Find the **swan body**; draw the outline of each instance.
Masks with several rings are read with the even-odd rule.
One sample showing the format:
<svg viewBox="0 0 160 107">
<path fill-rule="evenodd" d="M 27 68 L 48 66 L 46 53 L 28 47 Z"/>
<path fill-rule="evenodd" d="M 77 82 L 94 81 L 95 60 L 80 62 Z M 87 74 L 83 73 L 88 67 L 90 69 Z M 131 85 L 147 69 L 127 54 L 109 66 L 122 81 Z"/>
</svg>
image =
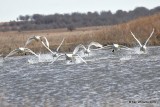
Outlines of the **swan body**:
<svg viewBox="0 0 160 107">
<path fill-rule="evenodd" d="M 152 36 L 154 32 L 154 27 L 150 35 L 144 44 L 143 46 L 140 41 L 136 38 L 134 34 L 133 34 L 130 30 L 131 34 L 138 43 L 140 46 L 140 51 L 145 52 L 146 50 L 146 46 L 149 40 Z"/>
<path fill-rule="evenodd" d="M 6 59 L 8 57 L 13 55 L 17 53 L 24 53 L 28 52 L 33 54 L 34 55 L 39 58 L 39 55 L 38 55 L 28 48 L 20 47 L 12 51 L 5 57 L 3 58 Z"/>
</svg>

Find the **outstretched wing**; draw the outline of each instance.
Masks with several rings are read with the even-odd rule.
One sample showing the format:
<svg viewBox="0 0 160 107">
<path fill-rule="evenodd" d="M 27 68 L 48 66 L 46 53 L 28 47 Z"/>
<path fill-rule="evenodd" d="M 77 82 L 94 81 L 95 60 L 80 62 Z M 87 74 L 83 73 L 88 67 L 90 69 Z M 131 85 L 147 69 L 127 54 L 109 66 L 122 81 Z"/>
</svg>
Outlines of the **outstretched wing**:
<svg viewBox="0 0 160 107">
<path fill-rule="evenodd" d="M 154 27 L 153 30 L 150 35 L 148 39 L 146 41 L 144 45 L 145 47 L 146 45 L 153 34 L 154 32 Z"/>
<path fill-rule="evenodd" d="M 59 56 L 55 58 L 55 60 L 51 62 L 51 64 L 58 60 L 58 58 L 59 58 L 66 55 L 62 54 L 60 55 Z"/>
<path fill-rule="evenodd" d="M 132 35 L 138 43 L 140 46 L 141 48 L 142 46 L 142 44 L 140 42 L 131 31 L 130 31 Z"/>
<path fill-rule="evenodd" d="M 132 49 L 128 47 L 123 45 L 119 45 L 120 48 L 131 50 Z"/>
<path fill-rule="evenodd" d="M 46 37 L 44 36 L 41 37 L 44 38 L 45 42 L 45 44 L 49 49 L 49 43 Z M 43 40 L 42 41 L 43 43 Z"/>
<path fill-rule="evenodd" d="M 28 38 L 27 42 L 26 42 L 24 47 L 25 47 L 33 41 L 35 40 L 34 36 L 29 38 Z"/>
<path fill-rule="evenodd" d="M 49 47 L 48 48 L 42 40 L 41 44 L 42 42 L 43 46 L 53 54 L 57 54 L 56 53 L 52 51 Z"/>
<path fill-rule="evenodd" d="M 18 52 L 18 49 L 16 49 L 12 51 L 6 56 L 3 58 L 6 59 L 8 57 L 13 55 Z"/>
<path fill-rule="evenodd" d="M 76 46 L 73 52 L 73 54 L 75 54 L 82 49 L 87 50 L 84 45 L 80 44 L 77 46 Z"/>
<path fill-rule="evenodd" d="M 103 47 L 100 43 L 96 42 L 92 42 L 88 45 L 88 49 L 90 49 L 92 45 L 93 46 L 94 46 L 98 48 L 99 49 L 103 48 Z M 92 50 L 93 50 L 93 49 L 92 48 Z"/>
<path fill-rule="evenodd" d="M 25 48 L 25 52 L 29 52 L 38 57 L 39 59 L 39 55 L 38 55 L 30 49 L 29 48 Z"/>
<path fill-rule="evenodd" d="M 56 52 L 58 52 L 65 39 L 64 37 L 62 41 L 56 50 Z"/>
<path fill-rule="evenodd" d="M 106 45 L 108 46 L 104 46 L 103 49 L 112 49 L 113 47 L 113 45 Z"/>
<path fill-rule="evenodd" d="M 87 63 L 82 57 L 77 54 L 75 55 L 78 56 L 83 62 L 87 64 Z"/>
</svg>

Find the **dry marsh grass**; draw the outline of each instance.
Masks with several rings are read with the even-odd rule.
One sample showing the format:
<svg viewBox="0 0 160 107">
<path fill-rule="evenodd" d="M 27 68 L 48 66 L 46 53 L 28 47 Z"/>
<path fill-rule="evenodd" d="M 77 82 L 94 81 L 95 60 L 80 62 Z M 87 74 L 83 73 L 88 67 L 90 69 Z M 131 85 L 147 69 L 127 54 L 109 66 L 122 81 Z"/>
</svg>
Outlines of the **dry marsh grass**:
<svg viewBox="0 0 160 107">
<path fill-rule="evenodd" d="M 19 31 L 0 32 L 0 53 L 2 53 L 5 55 L 11 51 L 12 50 L 18 47 L 24 46 L 25 43 L 30 36 L 37 35 L 46 36 L 50 44 L 50 47 L 53 51 L 59 45 L 63 38 L 65 38 L 65 40 L 61 48 L 61 51 L 72 51 L 75 46 L 81 43 L 86 45 L 90 43 L 92 41 L 96 41 L 104 45 L 116 43 L 121 44 L 128 46 L 133 46 L 137 44 L 137 43 L 134 39 L 130 33 L 131 30 L 141 42 L 144 43 L 149 36 L 152 31 L 154 27 L 155 31 L 152 37 L 147 45 L 160 45 L 160 14 L 157 14 L 152 16 L 139 18 L 135 20 L 125 23 L 117 25 L 111 26 L 90 27 L 82 28 L 78 28 L 75 30 L 71 32 L 66 29 L 57 29 L 43 30 L 31 31 L 27 31 L 17 32 Z M 32 49 L 33 51 L 37 52 L 41 51 L 42 52 L 49 52 L 39 43 L 34 43 L 29 45 L 28 47 Z"/>
</svg>

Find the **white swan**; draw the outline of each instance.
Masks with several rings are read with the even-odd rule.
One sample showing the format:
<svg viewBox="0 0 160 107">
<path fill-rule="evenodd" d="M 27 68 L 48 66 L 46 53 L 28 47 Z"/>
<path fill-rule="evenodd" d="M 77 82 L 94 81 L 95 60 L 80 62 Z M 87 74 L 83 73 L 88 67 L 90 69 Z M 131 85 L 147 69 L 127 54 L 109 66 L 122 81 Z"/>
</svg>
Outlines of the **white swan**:
<svg viewBox="0 0 160 107">
<path fill-rule="evenodd" d="M 18 48 L 12 51 L 5 57 L 3 58 L 6 59 L 8 57 L 13 55 L 17 53 L 24 53 L 29 52 L 38 57 L 39 59 L 39 55 L 38 55 L 31 50 L 27 48 L 21 47 Z"/>
<path fill-rule="evenodd" d="M 135 40 L 137 41 L 140 46 L 140 51 L 141 51 L 145 52 L 146 50 L 146 44 L 147 44 L 149 40 L 152 36 L 154 32 L 154 27 L 153 30 L 148 38 L 144 44 L 143 46 L 140 41 L 136 38 L 134 34 L 130 31 Z"/>
<path fill-rule="evenodd" d="M 50 48 L 46 46 L 44 42 L 42 40 L 42 43 L 46 49 L 50 51 L 51 52 L 53 57 L 57 57 L 59 55 L 58 51 L 59 53 L 59 50 L 65 39 L 64 37 L 60 44 L 57 48 L 55 52 L 53 52 Z"/>
<path fill-rule="evenodd" d="M 47 46 L 48 47 L 49 47 L 49 43 L 46 37 L 44 36 L 33 36 L 29 38 L 28 38 L 27 42 L 26 42 L 24 47 L 25 47 L 32 42 L 35 41 L 40 42 L 38 41 L 45 43 L 43 45 Z M 46 40 L 45 41 L 45 42 L 42 41 Z"/>
<path fill-rule="evenodd" d="M 96 42 L 92 42 L 88 45 L 87 49 L 84 45 L 80 44 L 77 46 L 76 47 L 74 51 L 78 51 L 77 52 L 81 49 L 83 50 L 84 54 L 88 54 L 88 56 L 91 51 L 92 50 L 96 50 L 104 48 L 103 47 L 100 43 Z M 95 46 L 97 48 L 95 49 L 91 49 L 92 46 Z"/>
<path fill-rule="evenodd" d="M 75 48 L 73 52 L 74 53 L 67 53 L 59 55 L 56 59 L 52 62 L 51 63 L 55 62 L 59 57 L 64 56 L 65 56 L 66 60 L 71 61 L 69 62 L 74 62 L 75 64 L 76 58 L 77 57 L 79 57 L 83 62 L 87 64 L 87 63 L 82 57 L 77 54 L 78 50 L 78 48 Z"/>
<path fill-rule="evenodd" d="M 121 49 L 129 49 L 130 51 L 130 48 L 126 46 L 117 44 L 112 44 L 114 45 L 110 45 L 104 46 L 104 48 L 108 48 L 111 49 L 109 48 L 113 49 L 112 52 L 114 52 Z"/>
</svg>

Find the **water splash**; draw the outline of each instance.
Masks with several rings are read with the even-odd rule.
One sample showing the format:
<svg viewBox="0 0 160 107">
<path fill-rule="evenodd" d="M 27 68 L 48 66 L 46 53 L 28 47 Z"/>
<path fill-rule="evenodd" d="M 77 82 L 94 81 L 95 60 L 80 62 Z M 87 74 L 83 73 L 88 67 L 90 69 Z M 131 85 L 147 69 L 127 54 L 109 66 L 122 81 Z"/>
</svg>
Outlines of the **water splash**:
<svg viewBox="0 0 160 107">
<path fill-rule="evenodd" d="M 53 58 L 51 54 L 41 54 L 39 60 L 39 62 L 49 62 L 53 61 Z"/>
<path fill-rule="evenodd" d="M 146 54 L 148 53 L 147 49 L 145 53 L 142 51 L 141 52 L 139 47 L 134 47 L 133 50 L 133 54 Z"/>
<path fill-rule="evenodd" d="M 132 58 L 131 55 L 127 55 L 129 56 L 124 56 L 121 58 L 119 59 L 122 61 L 130 60 Z"/>
<path fill-rule="evenodd" d="M 31 64 L 39 63 L 39 61 L 35 59 L 28 59 L 28 63 Z"/>
<path fill-rule="evenodd" d="M 85 63 L 79 58 L 77 56 L 75 61 L 69 61 L 71 60 L 66 61 L 67 66 L 68 65 L 76 64 Z"/>
<path fill-rule="evenodd" d="M 39 57 L 39 59 L 35 58 L 28 59 L 28 63 L 31 64 L 39 63 L 48 62 L 52 62 L 53 61 L 53 57 L 49 54 L 41 54 Z"/>
</svg>

